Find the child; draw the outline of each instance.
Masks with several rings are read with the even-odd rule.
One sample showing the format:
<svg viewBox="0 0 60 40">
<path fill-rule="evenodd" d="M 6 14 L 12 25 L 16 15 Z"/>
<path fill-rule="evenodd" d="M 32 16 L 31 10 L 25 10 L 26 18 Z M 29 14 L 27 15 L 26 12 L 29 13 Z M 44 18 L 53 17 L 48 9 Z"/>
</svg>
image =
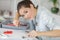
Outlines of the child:
<svg viewBox="0 0 60 40">
<path fill-rule="evenodd" d="M 57 28 L 55 27 L 54 22 L 54 21 L 51 14 L 45 7 L 38 5 L 38 8 L 34 6 L 34 4 L 29 0 L 24 0 L 20 2 L 19 2 L 17 6 L 17 10 L 16 17 L 14 19 L 14 25 L 18 26 L 19 22 L 19 17 L 21 17 L 21 16 L 25 18 L 26 19 L 33 20 L 35 17 L 37 24 L 35 26 L 36 30 L 34 30 L 27 34 L 30 35 L 30 37 L 43 36 L 52 36 L 57 37 L 55 36 L 60 36 L 60 28 L 59 27 Z M 49 29 L 49 30 L 48 31 L 48 29 Z"/>
</svg>

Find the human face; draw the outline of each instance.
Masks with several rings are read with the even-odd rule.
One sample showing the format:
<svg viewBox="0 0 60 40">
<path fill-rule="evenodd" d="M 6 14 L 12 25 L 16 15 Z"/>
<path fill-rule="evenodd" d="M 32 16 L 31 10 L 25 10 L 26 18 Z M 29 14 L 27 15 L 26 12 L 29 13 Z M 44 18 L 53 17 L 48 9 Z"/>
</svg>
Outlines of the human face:
<svg viewBox="0 0 60 40">
<path fill-rule="evenodd" d="M 32 7 L 28 8 L 22 7 L 19 11 L 20 15 L 26 19 L 28 19 L 32 20 L 35 16 L 35 8 L 30 8 Z"/>
</svg>

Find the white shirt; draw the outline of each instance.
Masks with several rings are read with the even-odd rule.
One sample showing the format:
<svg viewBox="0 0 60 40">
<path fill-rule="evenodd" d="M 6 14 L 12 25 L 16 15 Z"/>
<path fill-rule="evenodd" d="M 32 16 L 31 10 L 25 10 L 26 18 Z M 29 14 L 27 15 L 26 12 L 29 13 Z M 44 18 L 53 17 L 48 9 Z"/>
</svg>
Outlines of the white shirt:
<svg viewBox="0 0 60 40">
<path fill-rule="evenodd" d="M 49 10 L 48 12 L 48 8 L 47 10 L 46 8 L 42 6 L 43 7 L 39 6 L 38 9 L 36 19 L 37 24 L 36 27 L 36 31 L 47 31 L 57 29 L 60 29 L 59 25 L 58 28 L 57 27 L 57 25 L 55 25 L 54 18 L 53 19 L 52 14 Z"/>
</svg>

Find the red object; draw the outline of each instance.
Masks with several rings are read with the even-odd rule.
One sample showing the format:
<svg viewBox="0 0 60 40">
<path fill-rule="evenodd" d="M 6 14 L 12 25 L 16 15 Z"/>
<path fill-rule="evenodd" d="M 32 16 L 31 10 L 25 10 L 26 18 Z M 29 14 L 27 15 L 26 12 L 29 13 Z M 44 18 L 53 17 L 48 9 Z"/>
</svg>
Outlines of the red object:
<svg viewBox="0 0 60 40">
<path fill-rule="evenodd" d="M 16 26 L 13 24 L 6 24 L 9 26 Z"/>
<path fill-rule="evenodd" d="M 5 31 L 4 34 L 12 34 L 14 32 L 10 31 Z"/>
</svg>

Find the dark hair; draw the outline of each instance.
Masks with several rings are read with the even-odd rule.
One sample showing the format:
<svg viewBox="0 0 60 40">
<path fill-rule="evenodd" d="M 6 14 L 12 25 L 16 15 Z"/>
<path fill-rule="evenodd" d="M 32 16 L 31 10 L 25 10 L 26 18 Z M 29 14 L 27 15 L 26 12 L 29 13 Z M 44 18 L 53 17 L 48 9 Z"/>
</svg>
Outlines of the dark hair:
<svg viewBox="0 0 60 40">
<path fill-rule="evenodd" d="M 19 2 L 17 6 L 17 10 L 19 14 L 19 8 L 20 10 L 22 6 L 28 8 L 30 8 L 30 4 L 32 4 L 34 7 L 35 8 L 34 4 L 29 0 L 24 0 L 20 2 Z"/>
</svg>

